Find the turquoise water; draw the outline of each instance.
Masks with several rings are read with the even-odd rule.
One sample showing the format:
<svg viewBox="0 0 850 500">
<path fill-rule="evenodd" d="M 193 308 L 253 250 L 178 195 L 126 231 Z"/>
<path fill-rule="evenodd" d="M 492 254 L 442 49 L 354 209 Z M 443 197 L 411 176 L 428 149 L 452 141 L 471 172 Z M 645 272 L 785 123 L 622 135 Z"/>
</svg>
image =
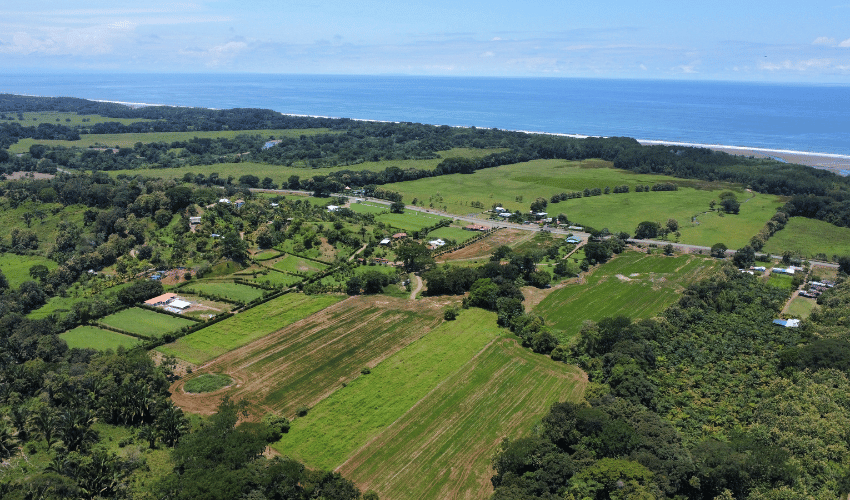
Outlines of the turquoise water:
<svg viewBox="0 0 850 500">
<path fill-rule="evenodd" d="M 640 139 L 687 142 L 850 155 L 850 86 L 711 82 L 535 78 L 478 78 L 375 76 L 277 75 L 182 75 L 170 74 L 0 75 L 0 92 L 46 96 L 67 96 L 127 102 L 220 108 L 246 107 L 267 108 L 286 113 L 325 116 L 572 134 L 634 137 Z"/>
</svg>

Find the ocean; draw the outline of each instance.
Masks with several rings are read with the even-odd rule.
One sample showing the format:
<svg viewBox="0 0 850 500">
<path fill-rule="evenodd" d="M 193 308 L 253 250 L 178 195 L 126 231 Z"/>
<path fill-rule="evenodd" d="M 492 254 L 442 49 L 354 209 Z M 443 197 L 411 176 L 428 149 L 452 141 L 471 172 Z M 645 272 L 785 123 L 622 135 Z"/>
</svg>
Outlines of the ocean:
<svg viewBox="0 0 850 500">
<path fill-rule="evenodd" d="M 0 74 L 0 92 L 44 96 L 66 96 L 122 102 L 217 108 L 251 107 L 272 109 L 283 113 L 389 121 L 400 121 L 565 134 L 633 137 L 639 139 L 846 155 L 850 155 L 850 85 L 825 85 L 553 78 L 520 78 L 229 74 Z"/>
</svg>

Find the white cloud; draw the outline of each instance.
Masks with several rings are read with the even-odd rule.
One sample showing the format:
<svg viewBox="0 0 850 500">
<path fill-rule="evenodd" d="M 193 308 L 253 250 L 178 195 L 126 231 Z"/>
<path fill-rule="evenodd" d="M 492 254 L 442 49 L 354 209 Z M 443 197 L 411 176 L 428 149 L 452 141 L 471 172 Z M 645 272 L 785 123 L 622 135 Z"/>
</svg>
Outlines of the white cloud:
<svg viewBox="0 0 850 500">
<path fill-rule="evenodd" d="M 838 47 L 846 48 L 850 47 L 850 39 L 846 39 L 838 44 Z"/>
<path fill-rule="evenodd" d="M 46 27 L 35 30 L 19 31 L 12 34 L 11 41 L 0 45 L 0 53 L 31 55 L 83 55 L 87 56 L 108 54 L 113 52 L 113 43 L 135 29 L 136 24 L 125 21 L 118 21 L 105 25 L 99 25 L 82 28 L 70 28 Z"/>
<path fill-rule="evenodd" d="M 836 39 L 834 38 L 822 36 L 815 39 L 812 43 L 814 45 L 821 45 L 834 46 L 836 43 Z"/>
<path fill-rule="evenodd" d="M 830 59 L 809 59 L 797 61 L 786 60 L 779 63 L 765 62 L 760 64 L 759 67 L 764 70 L 773 71 L 780 71 L 784 70 L 804 72 L 810 70 L 840 69 L 840 67 L 833 67 L 832 60 Z"/>
<path fill-rule="evenodd" d="M 480 57 L 494 57 L 495 55 L 495 53 L 491 51 L 487 51 L 487 52 L 482 53 Z"/>
</svg>

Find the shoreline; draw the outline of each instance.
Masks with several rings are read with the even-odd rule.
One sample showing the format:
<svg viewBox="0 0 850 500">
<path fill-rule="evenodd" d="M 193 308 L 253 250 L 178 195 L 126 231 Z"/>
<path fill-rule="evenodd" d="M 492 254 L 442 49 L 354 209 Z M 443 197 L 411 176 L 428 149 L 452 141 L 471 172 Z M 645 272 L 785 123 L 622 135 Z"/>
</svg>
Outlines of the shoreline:
<svg viewBox="0 0 850 500">
<path fill-rule="evenodd" d="M 657 145 L 705 148 L 730 154 L 758 158 L 770 158 L 787 163 L 807 166 L 830 171 L 838 175 L 845 176 L 850 175 L 850 155 L 754 147 L 696 143 L 634 138 L 640 145 Z M 153 106 L 163 106 L 181 108 L 190 108 L 194 106 L 185 106 L 92 99 L 88 99 L 95 102 L 122 104 L 132 108 L 137 108 Z M 508 130 L 515 132 L 577 138 L 595 137 L 589 135 L 519 130 Z M 290 116 L 318 118 L 343 119 L 344 117 L 302 114 L 279 112 L 283 115 Z M 359 121 L 381 123 L 401 123 L 396 121 L 355 118 L 347 118 L 354 121 Z M 465 126 L 452 126 L 459 128 L 470 128 Z M 217 110 L 219 108 L 203 108 Z"/>
</svg>

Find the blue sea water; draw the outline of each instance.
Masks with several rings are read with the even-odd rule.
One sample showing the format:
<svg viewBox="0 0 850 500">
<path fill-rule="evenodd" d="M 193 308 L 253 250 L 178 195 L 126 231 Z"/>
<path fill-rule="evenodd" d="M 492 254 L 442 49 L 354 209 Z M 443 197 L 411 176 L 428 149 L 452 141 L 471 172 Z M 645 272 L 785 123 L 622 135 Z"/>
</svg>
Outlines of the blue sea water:
<svg viewBox="0 0 850 500">
<path fill-rule="evenodd" d="M 643 139 L 850 155 L 850 85 L 773 84 L 693 81 L 604 80 L 600 79 L 296 75 L 232 74 L 10 74 L 0 75 L 0 92 L 44 96 L 67 96 L 125 102 L 218 108 L 251 107 L 274 109 L 283 113 L 462 126 L 470 126 L 554 133 L 632 137 Z"/>
</svg>

